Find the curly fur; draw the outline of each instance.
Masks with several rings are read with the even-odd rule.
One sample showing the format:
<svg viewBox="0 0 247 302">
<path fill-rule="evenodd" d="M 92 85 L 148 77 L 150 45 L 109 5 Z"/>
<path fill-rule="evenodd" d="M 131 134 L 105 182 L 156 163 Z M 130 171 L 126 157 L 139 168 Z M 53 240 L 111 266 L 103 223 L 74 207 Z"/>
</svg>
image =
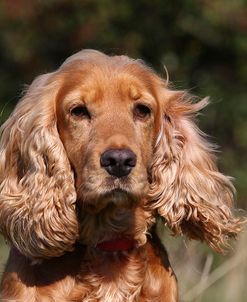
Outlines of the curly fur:
<svg viewBox="0 0 247 302">
<path fill-rule="evenodd" d="M 216 158 L 214 154 L 214 146 L 206 141 L 205 134 L 200 131 L 192 120 L 194 114 L 207 105 L 207 98 L 196 104 L 193 103 L 193 98 L 186 93 L 173 91 L 171 100 L 171 104 L 167 104 L 166 111 L 168 116 L 171 116 L 171 121 L 163 118 L 162 138 L 157 146 L 154 154 L 155 158 L 151 169 L 153 182 L 151 183 L 149 195 L 150 199 L 150 207 L 157 210 L 158 214 L 165 218 L 165 222 L 172 230 L 176 234 L 186 233 L 190 238 L 204 240 L 212 247 L 219 252 L 223 251 L 224 246 L 227 246 L 229 237 L 235 237 L 241 229 L 241 219 L 233 217 L 231 209 L 235 191 L 230 178 L 219 172 L 216 165 Z"/>
<path fill-rule="evenodd" d="M 194 117 L 207 103 L 207 98 L 196 103 L 193 97 L 183 91 L 172 90 L 166 83 L 141 61 L 122 56 L 110 57 L 96 51 L 84 50 L 68 58 L 56 72 L 40 76 L 34 81 L 1 130 L 0 157 L 0 229 L 12 249 L 2 282 L 1 298 L 23 301 L 172 301 L 178 300 L 176 281 L 165 252 L 152 228 L 157 217 L 162 216 L 166 225 L 176 234 L 184 233 L 191 238 L 205 241 L 217 251 L 222 251 L 227 244 L 229 237 L 235 237 L 241 229 L 242 220 L 234 217 L 232 212 L 234 189 L 230 178 L 217 171 L 214 148 L 195 124 Z M 99 165 L 99 156 L 104 150 L 123 147 L 134 150 L 138 158 L 136 167 L 126 180 L 111 179 Z M 97 244 L 120 235 L 136 241 L 135 249 L 126 253 L 108 254 L 97 250 Z M 92 122 L 73 120 L 69 113 L 72 105 L 81 104 L 83 98 L 95 115 L 102 116 Z M 135 101 L 144 101 L 152 107 L 152 115 L 146 122 L 133 120 L 131 109 Z M 42 277 L 47 268 L 51 276 Z M 120 125 L 118 130 L 114 127 L 116 123 Z M 96 113 L 102 105 L 101 113 Z M 119 108 L 114 107 L 114 101 Z"/>
<path fill-rule="evenodd" d="M 12 115 L 2 127 L 2 132 L 0 156 L 1 185 L 0 206 L 0 222 L 1 230 L 7 240 L 23 254 L 32 258 L 47 258 L 61 255 L 66 251 L 71 250 L 78 236 L 78 224 L 75 211 L 76 193 L 74 187 L 74 180 L 68 160 L 58 134 L 54 117 L 54 112 L 52 98 L 55 92 L 56 83 L 47 83 L 53 75 L 44 75 L 37 79 L 30 87 L 23 99 L 17 106 Z"/>
</svg>

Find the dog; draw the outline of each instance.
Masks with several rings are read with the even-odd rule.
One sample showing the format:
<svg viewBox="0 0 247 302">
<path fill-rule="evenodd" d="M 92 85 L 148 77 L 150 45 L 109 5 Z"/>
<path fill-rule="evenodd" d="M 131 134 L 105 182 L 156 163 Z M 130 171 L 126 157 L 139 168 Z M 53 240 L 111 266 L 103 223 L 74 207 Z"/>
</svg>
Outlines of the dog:
<svg viewBox="0 0 247 302">
<path fill-rule="evenodd" d="M 94 50 L 83 50 L 68 58 L 56 71 L 39 76 L 29 87 L 9 118 L 2 126 L 0 148 L 0 230 L 11 248 L 1 285 L 1 301 L 35 301 L 134 302 L 176 302 L 179 298 L 176 277 L 170 265 L 166 251 L 156 233 L 155 225 L 159 218 L 175 235 L 184 234 L 193 239 L 204 241 L 219 253 L 228 245 L 228 238 L 235 237 L 241 229 L 242 220 L 233 215 L 234 188 L 231 179 L 218 171 L 214 147 L 196 125 L 194 117 L 208 102 L 207 98 L 195 103 L 196 98 L 186 92 L 172 89 L 169 84 L 141 61 L 124 56 L 109 56 Z"/>
</svg>

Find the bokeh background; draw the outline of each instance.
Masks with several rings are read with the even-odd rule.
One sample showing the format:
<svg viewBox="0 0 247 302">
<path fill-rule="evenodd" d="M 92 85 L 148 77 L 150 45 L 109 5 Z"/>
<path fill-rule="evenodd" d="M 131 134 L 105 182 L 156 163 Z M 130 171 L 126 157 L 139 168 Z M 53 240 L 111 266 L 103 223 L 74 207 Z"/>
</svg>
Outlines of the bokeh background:
<svg viewBox="0 0 247 302">
<path fill-rule="evenodd" d="M 164 64 L 168 70 L 170 79 L 178 89 L 188 89 L 199 97 L 211 96 L 211 104 L 204 110 L 199 122 L 201 128 L 210 135 L 212 141 L 217 143 L 221 150 L 219 162 L 221 171 L 234 177 L 237 190 L 237 205 L 243 209 L 247 209 L 247 43 L 247 2 L 243 0 L 185 0 L 181 1 L 147 0 L 83 0 L 79 1 L 67 0 L 1 0 L 0 5 L 0 113 L 1 124 L 7 118 L 19 98 L 25 84 L 29 84 L 37 75 L 51 71 L 58 67 L 66 57 L 83 48 L 94 48 L 110 54 L 126 54 L 135 58 L 141 58 L 165 77 Z M 226 256 L 218 256 L 203 244 L 189 241 L 185 238 L 172 238 L 167 230 L 163 236 L 179 281 L 181 292 L 181 301 L 226 302 L 247 302 L 247 289 L 246 285 L 247 275 L 247 238 L 245 232 Z M 9 250 L 0 237 L 0 275 Z"/>
</svg>

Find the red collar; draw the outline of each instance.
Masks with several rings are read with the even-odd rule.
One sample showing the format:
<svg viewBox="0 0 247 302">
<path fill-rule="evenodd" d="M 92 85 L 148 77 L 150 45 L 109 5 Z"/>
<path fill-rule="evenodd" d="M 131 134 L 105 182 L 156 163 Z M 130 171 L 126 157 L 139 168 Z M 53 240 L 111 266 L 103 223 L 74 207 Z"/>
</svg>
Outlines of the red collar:
<svg viewBox="0 0 247 302">
<path fill-rule="evenodd" d="M 101 250 L 110 252 L 121 251 L 127 251 L 133 249 L 135 246 L 135 242 L 133 239 L 123 238 L 118 238 L 107 241 L 104 241 L 97 244 L 97 248 L 98 248 Z"/>
</svg>

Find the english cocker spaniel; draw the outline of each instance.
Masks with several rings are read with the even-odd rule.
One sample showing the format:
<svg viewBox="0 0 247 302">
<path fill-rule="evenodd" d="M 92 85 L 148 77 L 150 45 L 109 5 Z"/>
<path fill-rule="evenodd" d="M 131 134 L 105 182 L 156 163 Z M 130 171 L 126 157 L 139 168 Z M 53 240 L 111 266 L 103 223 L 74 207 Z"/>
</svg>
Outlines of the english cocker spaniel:
<svg viewBox="0 0 247 302">
<path fill-rule="evenodd" d="M 178 302 L 178 293 L 176 279 L 168 260 L 167 254 L 154 230 L 158 216 L 176 234 L 185 234 L 189 237 L 207 242 L 215 251 L 220 251 L 226 246 L 229 237 L 235 237 L 241 228 L 241 219 L 233 217 L 232 208 L 234 188 L 229 178 L 220 173 L 217 169 L 213 146 L 209 144 L 193 120 L 195 114 L 207 104 L 207 98 L 197 103 L 187 92 L 172 90 L 163 80 L 141 61 L 131 59 L 126 56 L 108 56 L 95 50 L 83 50 L 70 57 L 54 72 L 40 76 L 32 83 L 10 117 L 2 127 L 0 153 L 0 229 L 11 248 L 9 257 L 1 284 L 0 301 L 45 302 L 63 301 L 104 302 L 156 302 Z"/>
</svg>

